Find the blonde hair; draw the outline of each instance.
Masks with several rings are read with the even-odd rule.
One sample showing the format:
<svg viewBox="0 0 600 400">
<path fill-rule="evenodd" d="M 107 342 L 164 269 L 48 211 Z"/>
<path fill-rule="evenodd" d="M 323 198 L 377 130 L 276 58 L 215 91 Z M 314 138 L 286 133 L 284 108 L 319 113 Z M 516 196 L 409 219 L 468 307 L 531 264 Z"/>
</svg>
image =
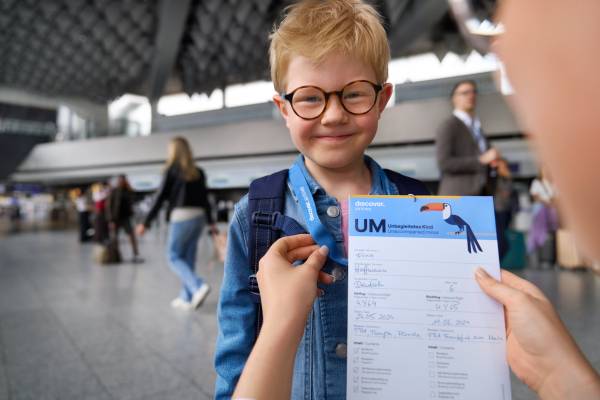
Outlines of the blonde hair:
<svg viewBox="0 0 600 400">
<path fill-rule="evenodd" d="M 199 176 L 199 172 L 194 162 L 191 150 L 188 141 L 182 137 L 175 137 L 169 142 L 168 151 L 168 156 L 166 164 L 166 168 L 176 166 L 182 174 L 184 179 L 187 181 L 196 180 Z"/>
<path fill-rule="evenodd" d="M 388 76 L 388 63 L 390 59 L 390 51 L 386 33 L 383 27 L 381 17 L 373 7 L 358 0 L 304 0 L 285 8 L 285 17 L 278 27 L 276 25 L 270 37 L 271 41 L 269 51 L 270 57 L 271 77 L 277 93 L 284 93 L 286 84 L 286 72 L 292 57 L 299 55 L 307 58 L 317 65 L 330 55 L 336 52 L 357 57 L 366 64 L 371 66 L 374 70 L 378 83 L 384 83 Z"/>
</svg>

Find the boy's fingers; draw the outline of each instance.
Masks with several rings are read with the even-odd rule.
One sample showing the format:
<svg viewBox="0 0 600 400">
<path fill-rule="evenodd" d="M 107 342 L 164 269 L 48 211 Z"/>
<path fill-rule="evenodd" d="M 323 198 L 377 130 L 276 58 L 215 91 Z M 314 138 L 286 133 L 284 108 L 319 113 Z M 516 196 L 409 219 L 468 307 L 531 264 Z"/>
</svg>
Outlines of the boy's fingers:
<svg viewBox="0 0 600 400">
<path fill-rule="evenodd" d="M 479 267 L 475 273 L 476 280 L 481 288 L 486 294 L 506 306 L 511 305 L 517 296 L 523 294 L 520 291 L 498 281 L 488 274 L 483 268 Z"/>
<path fill-rule="evenodd" d="M 318 250 L 319 246 L 315 244 L 299 247 L 288 252 L 287 256 L 287 260 L 292 263 L 298 260 L 304 260 L 308 258 L 313 251 Z"/>
<path fill-rule="evenodd" d="M 314 270 L 316 273 L 320 272 L 326 261 L 329 250 L 326 245 L 321 247 L 314 251 L 308 258 L 303 265 Z"/>
</svg>

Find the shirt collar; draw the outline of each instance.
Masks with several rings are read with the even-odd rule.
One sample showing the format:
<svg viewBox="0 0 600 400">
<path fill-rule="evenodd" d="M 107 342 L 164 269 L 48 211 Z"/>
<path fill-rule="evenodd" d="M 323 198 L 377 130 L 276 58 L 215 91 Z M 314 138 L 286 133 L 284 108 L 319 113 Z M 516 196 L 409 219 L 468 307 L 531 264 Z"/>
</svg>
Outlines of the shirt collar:
<svg viewBox="0 0 600 400">
<path fill-rule="evenodd" d="M 469 114 L 462 110 L 454 109 L 453 114 L 453 115 L 459 119 L 470 129 L 473 127 L 477 129 L 481 127 L 481 124 L 479 119 L 476 115 L 473 121 L 473 119 Z"/>
<path fill-rule="evenodd" d="M 370 195 L 377 195 L 398 194 L 398 191 L 395 185 L 388 179 L 386 174 L 382 167 L 374 160 L 370 156 L 365 155 L 365 160 L 371 172 L 371 176 L 372 184 L 371 188 Z"/>
<path fill-rule="evenodd" d="M 370 157 L 364 154 L 364 160 L 370 171 L 371 175 L 371 186 L 370 195 L 379 195 L 392 193 L 397 194 L 397 190 L 395 187 L 387 178 L 384 171 L 379 164 Z M 306 168 L 304 161 L 304 157 L 301 153 L 294 162 L 300 169 L 305 178 L 310 191 L 313 196 L 318 192 L 321 194 L 325 194 L 324 190 Z"/>
</svg>

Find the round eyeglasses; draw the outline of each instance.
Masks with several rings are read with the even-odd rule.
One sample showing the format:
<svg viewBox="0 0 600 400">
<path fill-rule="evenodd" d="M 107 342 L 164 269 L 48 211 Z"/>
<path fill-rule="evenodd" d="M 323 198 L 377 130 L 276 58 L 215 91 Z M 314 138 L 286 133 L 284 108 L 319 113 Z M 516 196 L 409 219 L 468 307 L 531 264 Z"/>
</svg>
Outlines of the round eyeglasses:
<svg viewBox="0 0 600 400">
<path fill-rule="evenodd" d="M 357 80 L 349 83 L 339 91 L 326 92 L 321 88 L 313 86 L 300 86 L 290 93 L 281 95 L 285 100 L 289 101 L 294 112 L 301 118 L 307 120 L 315 119 L 321 116 L 326 109 L 329 99 L 332 94 L 336 94 L 343 108 L 349 113 L 355 115 L 367 114 L 374 106 L 376 102 L 378 93 L 382 90 L 383 86 L 364 80 Z"/>
</svg>

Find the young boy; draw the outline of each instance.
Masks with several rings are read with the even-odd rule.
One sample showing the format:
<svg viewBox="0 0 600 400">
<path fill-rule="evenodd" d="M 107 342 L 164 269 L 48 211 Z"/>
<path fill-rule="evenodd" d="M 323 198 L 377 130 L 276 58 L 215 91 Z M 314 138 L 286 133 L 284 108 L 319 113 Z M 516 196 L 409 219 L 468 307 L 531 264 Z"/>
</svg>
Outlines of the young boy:
<svg viewBox="0 0 600 400">
<path fill-rule="evenodd" d="M 301 154 L 289 170 L 283 213 L 299 222 L 322 245 L 313 228 L 329 236 L 329 260 L 322 270 L 336 278 L 315 303 L 296 357 L 292 390 L 292 399 L 346 399 L 347 285 L 347 258 L 346 254 L 347 198 L 352 194 L 392 195 L 402 194 L 378 164 L 364 154 L 376 133 L 379 119 L 392 93 L 392 84 L 386 83 L 389 49 L 386 34 L 378 14 L 372 7 L 357 0 L 300 1 L 288 9 L 287 16 L 271 36 L 270 56 L 271 72 L 277 94 L 273 99 L 285 121 L 293 142 Z M 256 338 L 257 312 L 248 287 L 250 271 L 248 249 L 251 224 L 248 217 L 248 199 L 246 195 L 236 206 L 230 229 L 223 282 L 218 310 L 219 328 L 215 360 L 217 374 L 216 399 L 230 398 Z M 427 190 L 418 182 L 413 182 L 413 186 Z M 314 209 L 306 205 L 312 201 Z"/>
</svg>

